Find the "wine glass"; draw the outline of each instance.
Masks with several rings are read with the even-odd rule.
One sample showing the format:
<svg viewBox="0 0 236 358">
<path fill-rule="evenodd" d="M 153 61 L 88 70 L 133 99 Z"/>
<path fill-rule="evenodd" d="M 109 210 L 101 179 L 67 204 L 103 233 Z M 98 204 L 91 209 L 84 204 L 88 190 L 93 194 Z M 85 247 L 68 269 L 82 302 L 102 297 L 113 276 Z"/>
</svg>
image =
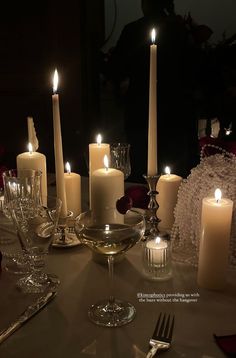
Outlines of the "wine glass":
<svg viewBox="0 0 236 358">
<path fill-rule="evenodd" d="M 114 259 L 117 254 L 125 252 L 137 243 L 141 238 L 144 233 L 144 220 L 142 215 L 136 212 L 128 211 L 123 217 L 123 221 L 117 220 L 117 210 L 113 209 L 107 209 L 106 214 L 111 219 L 102 221 L 91 211 L 84 212 L 77 217 L 75 224 L 75 231 L 79 239 L 93 251 L 107 256 L 110 282 L 110 297 L 95 304 L 90 307 L 88 313 L 89 318 L 96 324 L 109 327 L 115 327 L 124 325 L 131 321 L 134 318 L 136 311 L 134 307 L 131 303 L 116 299 L 113 294 L 113 273 Z"/>
<path fill-rule="evenodd" d="M 125 180 L 129 177 L 131 173 L 130 154 L 130 144 L 126 143 L 112 143 L 110 146 L 110 162 L 111 160 L 110 166 L 113 168 L 120 170 L 124 173 L 124 178 Z"/>
<path fill-rule="evenodd" d="M 3 172 L 2 175 L 4 187 L 3 199 L 2 204 L 2 212 L 6 218 L 12 220 L 11 205 L 11 200 L 18 200 L 22 201 L 22 203 L 26 200 L 39 203 L 41 199 L 41 179 L 42 173 L 40 170 L 28 169 L 10 169 Z M 11 245 L 10 251 L 8 246 L 4 246 L 7 250 L 2 252 L 5 259 L 5 269 L 16 274 L 23 274 L 29 272 L 29 261 L 28 254 L 23 250 L 19 251 L 17 245 Z"/>
<path fill-rule="evenodd" d="M 60 282 L 57 276 L 51 274 L 47 274 L 44 272 L 45 260 L 49 247 L 53 241 L 55 230 L 57 226 L 62 203 L 60 199 L 56 197 L 42 197 L 43 202 L 48 204 L 44 206 L 30 199 L 20 200 L 15 200 L 11 201 L 10 206 L 13 220 L 17 229 L 19 239 L 22 247 L 27 253 L 29 257 L 30 267 L 32 271 L 30 275 L 22 278 L 17 283 L 18 287 L 22 289 L 23 292 L 32 293 L 38 293 L 43 292 L 47 289 L 57 290 L 56 289 Z"/>
</svg>

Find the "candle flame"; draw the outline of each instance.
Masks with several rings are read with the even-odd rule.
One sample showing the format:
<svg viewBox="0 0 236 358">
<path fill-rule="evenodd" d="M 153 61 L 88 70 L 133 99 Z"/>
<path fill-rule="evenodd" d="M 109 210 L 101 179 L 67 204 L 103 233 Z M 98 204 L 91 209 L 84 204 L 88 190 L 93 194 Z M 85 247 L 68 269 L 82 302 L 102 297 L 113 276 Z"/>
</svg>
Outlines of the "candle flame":
<svg viewBox="0 0 236 358">
<path fill-rule="evenodd" d="M 157 236 L 155 241 L 157 245 L 158 244 L 159 244 L 161 240 L 162 239 L 158 236 Z"/>
<path fill-rule="evenodd" d="M 221 200 L 222 196 L 222 193 L 220 189 L 218 187 L 215 191 L 215 199 L 217 203 Z"/>
<path fill-rule="evenodd" d="M 102 137 L 101 134 L 98 134 L 97 137 L 97 145 L 100 146 L 102 141 Z"/>
<path fill-rule="evenodd" d="M 31 143 L 28 144 L 28 149 L 30 153 L 31 155 L 33 151 L 33 147 Z"/>
<path fill-rule="evenodd" d="M 69 162 L 66 162 L 65 167 L 68 174 L 72 173 L 71 172 L 71 167 Z"/>
<path fill-rule="evenodd" d="M 104 157 L 104 165 L 106 170 L 108 170 L 109 166 L 109 162 L 108 157 L 106 154 Z"/>
<path fill-rule="evenodd" d="M 156 37 L 156 30 L 153 28 L 151 32 L 151 38 L 153 45 L 155 43 Z"/>
<path fill-rule="evenodd" d="M 171 173 L 170 167 L 168 166 L 166 166 L 165 169 L 165 173 L 168 175 L 172 174 Z"/>
<path fill-rule="evenodd" d="M 56 93 L 57 92 L 59 79 L 58 72 L 56 68 L 54 72 L 53 83 L 53 93 Z"/>
</svg>

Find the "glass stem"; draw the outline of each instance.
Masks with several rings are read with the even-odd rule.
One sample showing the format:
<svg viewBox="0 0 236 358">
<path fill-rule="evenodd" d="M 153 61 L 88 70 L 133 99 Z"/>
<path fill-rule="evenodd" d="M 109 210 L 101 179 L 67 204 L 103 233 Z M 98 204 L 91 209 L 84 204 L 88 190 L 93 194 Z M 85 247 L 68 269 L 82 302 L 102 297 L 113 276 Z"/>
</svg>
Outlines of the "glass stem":
<svg viewBox="0 0 236 358">
<path fill-rule="evenodd" d="M 109 279 L 110 293 L 109 300 L 109 304 L 112 305 L 113 305 L 115 300 L 114 293 L 114 282 L 113 278 L 114 270 L 114 259 L 113 255 L 109 255 L 108 257 L 108 261 Z"/>
</svg>

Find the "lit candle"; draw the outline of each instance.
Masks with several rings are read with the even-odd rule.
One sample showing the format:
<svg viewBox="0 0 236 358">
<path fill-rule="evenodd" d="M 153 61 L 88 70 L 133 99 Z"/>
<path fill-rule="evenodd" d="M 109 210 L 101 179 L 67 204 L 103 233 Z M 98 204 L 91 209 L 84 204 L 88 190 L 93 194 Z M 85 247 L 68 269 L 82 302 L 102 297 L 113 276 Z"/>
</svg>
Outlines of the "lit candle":
<svg viewBox="0 0 236 358">
<path fill-rule="evenodd" d="M 149 111 L 148 134 L 148 166 L 147 171 L 148 175 L 156 175 L 158 171 L 157 164 L 157 47 L 155 43 L 155 39 L 156 35 L 154 28 L 152 31 L 152 44 L 150 47 L 150 67 L 149 90 Z"/>
<path fill-rule="evenodd" d="M 182 181 L 182 177 L 172 174 L 169 167 L 165 167 L 165 173 L 167 174 L 161 176 L 158 181 L 157 186 L 157 190 L 159 194 L 157 196 L 157 201 L 159 205 L 157 212 L 158 217 L 161 221 L 159 224 L 159 228 L 163 230 L 170 231 L 174 223 L 174 209 L 176 205 L 177 201 L 177 197 L 179 188 Z"/>
<path fill-rule="evenodd" d="M 91 179 L 92 173 L 96 170 L 104 167 L 104 162 L 103 164 L 104 156 L 107 155 L 109 159 L 110 155 L 110 145 L 106 143 L 102 143 L 102 136 L 98 133 L 96 143 L 90 143 L 89 146 L 89 182 L 90 202 L 90 209 L 91 207 Z"/>
<path fill-rule="evenodd" d="M 56 182 L 57 194 L 58 198 L 60 198 L 62 202 L 62 206 L 60 216 L 65 218 L 67 215 L 67 210 L 66 193 L 65 189 L 64 170 L 63 153 L 62 146 L 61 127 L 60 120 L 59 97 L 57 93 L 58 81 L 58 73 L 56 69 L 54 73 L 53 84 L 53 93 L 52 97 L 53 113 L 53 117 L 54 139 L 54 148 L 55 160 Z"/>
<path fill-rule="evenodd" d="M 198 271 L 198 275 L 197 279 L 199 286 L 210 289 L 220 289 L 224 287 L 225 283 L 225 279 L 228 262 L 228 254 L 232 219 L 233 201 L 225 198 L 221 198 L 221 192 L 219 188 L 215 192 L 215 198 L 209 197 L 204 198 L 202 202 L 201 227 L 201 232 L 199 256 Z"/>
<path fill-rule="evenodd" d="M 146 249 L 148 250 L 148 254 L 150 262 L 151 265 L 164 266 L 166 261 L 166 255 L 167 247 L 168 247 L 167 243 L 158 236 L 154 239 L 152 239 L 146 243 Z"/>
<path fill-rule="evenodd" d="M 105 154 L 104 159 L 104 167 L 96 170 L 92 173 L 91 182 L 91 210 L 93 210 L 94 214 L 103 221 L 114 222 L 114 218 L 112 217 L 108 211 L 104 212 L 107 208 L 116 209 L 116 201 L 124 195 L 124 174 L 119 170 L 112 168 L 108 168 L 108 158 Z M 123 219 L 123 215 L 117 213 L 115 221 L 122 223 Z"/>
<path fill-rule="evenodd" d="M 28 152 L 25 152 L 18 155 L 16 159 L 17 165 L 17 170 L 23 169 L 27 169 L 40 170 L 42 173 L 41 191 L 42 197 L 46 197 L 47 195 L 47 175 L 46 162 L 46 158 L 44 154 L 37 152 L 33 151 L 32 145 L 30 142 L 28 145 Z"/>
<path fill-rule="evenodd" d="M 71 167 L 68 161 L 66 164 L 66 173 L 64 173 L 65 184 L 66 194 L 67 206 L 68 210 L 72 211 L 73 213 L 73 217 L 74 217 L 78 216 L 81 212 L 81 178 L 79 174 L 71 172 Z"/>
</svg>

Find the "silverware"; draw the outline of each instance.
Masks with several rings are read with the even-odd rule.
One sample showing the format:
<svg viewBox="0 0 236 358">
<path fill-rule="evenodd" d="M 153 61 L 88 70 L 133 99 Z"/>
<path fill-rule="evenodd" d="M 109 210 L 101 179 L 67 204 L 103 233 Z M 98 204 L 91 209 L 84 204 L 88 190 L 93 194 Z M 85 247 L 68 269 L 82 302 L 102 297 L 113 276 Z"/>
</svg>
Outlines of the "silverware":
<svg viewBox="0 0 236 358">
<path fill-rule="evenodd" d="M 18 318 L 7 327 L 0 332 L 0 343 L 1 343 L 6 339 L 14 332 L 18 329 L 27 321 L 42 309 L 49 302 L 56 296 L 57 292 L 49 292 L 38 298 L 35 303 L 27 307 Z"/>
<path fill-rule="evenodd" d="M 162 318 L 162 313 L 160 313 L 153 335 L 149 342 L 149 345 L 153 348 L 151 348 L 146 356 L 146 358 L 150 358 L 154 357 L 154 356 L 158 350 L 166 350 L 170 348 L 173 331 L 174 325 L 174 316 L 168 315 L 167 320 L 166 318 L 166 314 L 164 314 Z"/>
</svg>

